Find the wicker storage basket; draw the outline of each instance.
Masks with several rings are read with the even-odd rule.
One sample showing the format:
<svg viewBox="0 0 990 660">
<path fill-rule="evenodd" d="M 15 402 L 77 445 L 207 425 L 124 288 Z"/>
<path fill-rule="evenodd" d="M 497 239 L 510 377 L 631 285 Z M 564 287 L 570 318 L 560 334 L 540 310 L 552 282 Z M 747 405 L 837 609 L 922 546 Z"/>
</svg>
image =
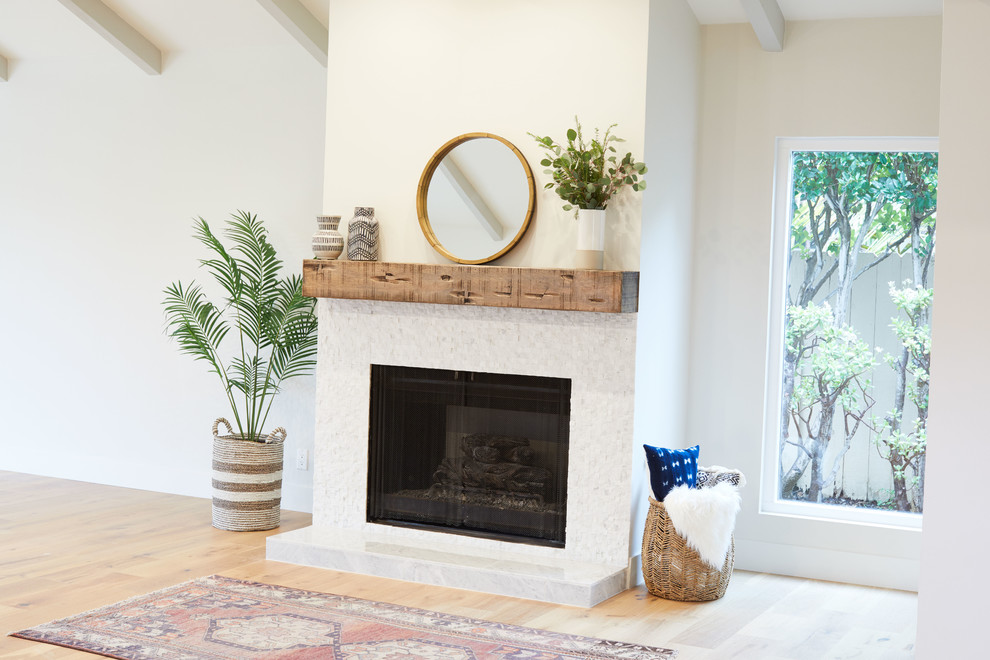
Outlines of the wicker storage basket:
<svg viewBox="0 0 990 660">
<path fill-rule="evenodd" d="M 720 571 L 703 562 L 697 552 L 688 546 L 684 538 L 676 532 L 669 518 L 664 504 L 650 497 L 650 506 L 645 527 L 642 551 L 642 567 L 645 583 L 650 593 L 666 599 L 680 601 L 706 601 L 715 600 L 723 596 L 727 588 L 734 564 L 734 541 L 730 548 Z"/>
<path fill-rule="evenodd" d="M 235 434 L 227 419 L 219 418 L 213 425 L 213 476 L 212 525 L 219 529 L 233 531 L 256 531 L 273 529 L 279 526 L 284 440 L 287 432 L 281 427 L 274 430 L 263 442 L 247 441 Z M 217 433 L 221 423 L 227 426 L 228 434 L 222 436 Z"/>
</svg>

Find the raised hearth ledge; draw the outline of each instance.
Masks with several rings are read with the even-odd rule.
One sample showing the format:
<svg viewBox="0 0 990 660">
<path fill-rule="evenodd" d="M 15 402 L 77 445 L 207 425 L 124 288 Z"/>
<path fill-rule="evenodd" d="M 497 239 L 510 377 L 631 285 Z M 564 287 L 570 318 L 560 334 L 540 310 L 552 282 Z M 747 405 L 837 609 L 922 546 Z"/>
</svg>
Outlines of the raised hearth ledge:
<svg viewBox="0 0 990 660">
<path fill-rule="evenodd" d="M 267 538 L 267 559 L 322 568 L 462 589 L 588 608 L 623 591 L 627 584 L 627 567 L 608 567 L 603 565 L 556 559 L 549 563 L 534 562 L 532 558 L 508 559 L 502 554 L 499 559 L 477 550 L 469 553 L 463 546 L 452 546 L 439 540 L 428 547 L 383 537 L 356 530 L 322 529 L 310 526 Z"/>
<path fill-rule="evenodd" d="M 639 273 L 634 271 L 618 271 L 529 268 L 448 264 L 421 264 L 386 262 L 325 260 L 304 260 L 303 265 L 303 294 L 311 297 L 498 307 L 616 313 L 632 313 L 638 310 Z"/>
</svg>

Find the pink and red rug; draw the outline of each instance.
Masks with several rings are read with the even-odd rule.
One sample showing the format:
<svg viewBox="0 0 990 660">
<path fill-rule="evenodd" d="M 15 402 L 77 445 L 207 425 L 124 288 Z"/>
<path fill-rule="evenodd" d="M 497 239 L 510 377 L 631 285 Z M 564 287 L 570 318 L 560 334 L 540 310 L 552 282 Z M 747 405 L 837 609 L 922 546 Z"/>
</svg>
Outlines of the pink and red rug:
<svg viewBox="0 0 990 660">
<path fill-rule="evenodd" d="M 257 660 L 300 660 L 317 659 L 356 660 L 666 660 L 677 655 L 672 650 L 538 630 L 366 600 L 216 576 L 202 578 L 85 613 L 18 632 L 13 636 L 123 659 L 189 660 L 206 659 Z"/>
</svg>

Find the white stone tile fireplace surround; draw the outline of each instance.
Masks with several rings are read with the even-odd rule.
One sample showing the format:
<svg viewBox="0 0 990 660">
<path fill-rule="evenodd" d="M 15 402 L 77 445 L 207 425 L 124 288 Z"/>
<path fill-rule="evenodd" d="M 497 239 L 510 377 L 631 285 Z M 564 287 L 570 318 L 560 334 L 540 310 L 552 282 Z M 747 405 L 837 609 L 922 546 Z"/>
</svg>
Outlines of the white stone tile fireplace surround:
<svg viewBox="0 0 990 660">
<path fill-rule="evenodd" d="M 633 513 L 632 470 L 642 468 L 641 454 L 632 448 L 636 314 L 559 311 L 359 300 L 319 299 L 318 308 L 320 330 L 317 381 L 313 526 L 268 538 L 268 559 L 587 607 L 626 589 L 631 582 L 631 521 Z M 571 383 L 566 535 L 565 548 L 545 547 L 366 522 L 367 497 L 370 365 L 374 364 L 569 378 Z"/>
</svg>

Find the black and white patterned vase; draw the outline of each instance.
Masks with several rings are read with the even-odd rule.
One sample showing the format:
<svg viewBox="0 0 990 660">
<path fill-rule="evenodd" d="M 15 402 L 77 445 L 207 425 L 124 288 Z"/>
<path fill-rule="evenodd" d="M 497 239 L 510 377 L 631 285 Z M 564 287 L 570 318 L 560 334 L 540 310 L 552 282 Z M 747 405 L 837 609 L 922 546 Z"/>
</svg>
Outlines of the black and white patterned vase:
<svg viewBox="0 0 990 660">
<path fill-rule="evenodd" d="M 379 257 L 379 222 L 374 216 L 374 207 L 355 207 L 354 216 L 350 221 L 348 226 L 347 249 L 347 258 L 356 261 L 377 261 Z"/>
<path fill-rule="evenodd" d="M 343 252 L 344 244 L 343 235 L 337 230 L 342 216 L 333 216 L 319 215 L 317 219 L 318 230 L 312 237 L 312 249 L 316 259 L 336 259 Z"/>
</svg>

